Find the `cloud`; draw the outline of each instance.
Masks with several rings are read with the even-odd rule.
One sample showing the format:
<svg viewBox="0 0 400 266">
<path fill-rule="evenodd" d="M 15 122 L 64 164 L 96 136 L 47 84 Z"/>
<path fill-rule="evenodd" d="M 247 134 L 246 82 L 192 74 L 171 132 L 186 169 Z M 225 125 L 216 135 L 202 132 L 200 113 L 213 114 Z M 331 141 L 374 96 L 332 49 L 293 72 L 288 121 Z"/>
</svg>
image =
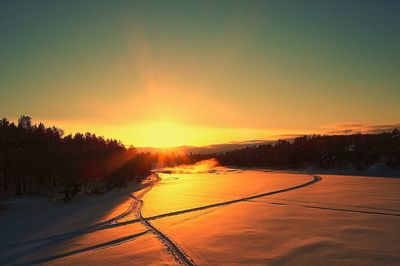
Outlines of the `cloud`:
<svg viewBox="0 0 400 266">
<path fill-rule="evenodd" d="M 324 133 L 327 134 L 351 134 L 362 133 L 375 134 L 387 132 L 390 132 L 397 128 L 400 128 L 400 122 L 394 122 L 396 123 L 382 124 L 372 124 L 350 123 L 344 123 L 329 125 L 322 127 L 326 129 Z"/>
<path fill-rule="evenodd" d="M 160 148 L 142 147 L 138 147 L 138 151 L 158 153 L 156 152 L 173 153 L 198 153 L 207 154 L 224 152 L 247 147 L 250 146 L 270 144 L 274 143 L 279 139 L 293 140 L 297 137 L 316 134 L 323 135 L 347 135 L 360 133 L 369 134 L 376 134 L 386 132 L 392 132 L 395 128 L 400 129 L 400 122 L 384 124 L 371 124 L 355 123 L 345 122 L 347 123 L 332 124 L 321 127 L 321 130 L 313 132 L 308 131 L 307 133 L 291 134 L 272 135 L 265 139 L 252 139 L 244 141 L 233 141 L 228 143 L 224 143 L 201 146 L 180 146 L 167 149 Z"/>
<path fill-rule="evenodd" d="M 288 140 L 293 139 L 299 137 L 305 136 L 306 135 L 310 135 L 306 133 L 299 133 L 297 134 L 286 134 L 274 135 L 270 136 L 270 139 L 274 140 L 283 139 L 290 139 Z"/>
<path fill-rule="evenodd" d="M 174 147 L 169 149 L 160 148 L 144 147 L 138 147 L 138 150 L 142 152 L 150 152 L 155 153 L 159 152 L 164 153 L 190 153 L 190 152 L 195 154 L 199 153 L 204 154 L 208 154 L 224 152 L 233 150 L 243 148 L 250 146 L 270 144 L 276 142 L 273 140 L 250 140 L 246 141 L 237 141 L 233 142 L 216 144 L 201 146 L 188 146 L 190 145 Z"/>
</svg>

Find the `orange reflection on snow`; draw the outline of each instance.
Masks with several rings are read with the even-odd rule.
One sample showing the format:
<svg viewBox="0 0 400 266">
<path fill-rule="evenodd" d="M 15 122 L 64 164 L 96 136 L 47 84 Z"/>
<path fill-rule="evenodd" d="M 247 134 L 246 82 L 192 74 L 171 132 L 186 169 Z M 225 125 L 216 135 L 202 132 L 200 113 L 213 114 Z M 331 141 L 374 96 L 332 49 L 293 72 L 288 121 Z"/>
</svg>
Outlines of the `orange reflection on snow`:
<svg viewBox="0 0 400 266">
<path fill-rule="evenodd" d="M 252 170 L 243 170 L 220 167 L 216 167 L 207 171 L 205 166 L 202 166 L 203 173 L 181 173 L 186 168 L 178 167 L 179 173 L 165 171 L 159 172 L 160 182 L 155 186 L 144 196 L 143 215 L 147 217 L 193 208 L 201 207 L 212 204 L 218 203 L 286 188 L 304 183 L 313 179 L 310 176 L 275 172 L 268 172 Z M 188 167 L 192 172 L 196 167 Z M 210 165 L 206 162 L 204 165 Z"/>
</svg>

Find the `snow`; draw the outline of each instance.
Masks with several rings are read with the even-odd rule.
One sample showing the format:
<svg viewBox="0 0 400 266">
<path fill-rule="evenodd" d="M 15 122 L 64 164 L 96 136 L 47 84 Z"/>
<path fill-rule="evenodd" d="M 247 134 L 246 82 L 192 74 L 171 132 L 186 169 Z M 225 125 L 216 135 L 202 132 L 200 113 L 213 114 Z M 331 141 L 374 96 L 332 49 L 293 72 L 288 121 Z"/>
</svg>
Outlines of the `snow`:
<svg viewBox="0 0 400 266">
<path fill-rule="evenodd" d="M 303 188 L 271 196 L 199 212 L 190 212 L 177 216 L 168 217 L 154 221 L 154 225 L 174 239 L 198 264 L 217 265 L 225 264 L 236 265 L 391 265 L 398 265 L 400 261 L 400 179 L 323 175 L 321 181 Z M 265 173 L 265 178 L 269 179 L 275 173 Z M 248 170 L 249 179 L 254 172 Z"/>
<path fill-rule="evenodd" d="M 31 197 L 11 199 L 8 208 L 0 213 L 0 265 L 33 265 L 57 261 L 57 264 L 69 264 L 68 260 L 73 258 L 83 264 L 99 264 L 98 260 L 111 262 L 114 266 L 118 261 L 122 263 L 133 258 L 146 264 L 158 261 L 170 261 L 169 255 L 164 252 L 162 245 L 152 238 L 147 236 L 146 229 L 138 224 L 134 224 L 107 229 L 101 229 L 101 225 L 123 221 L 125 217 L 115 221 L 114 217 L 124 214 L 131 204 L 131 200 L 127 194 L 139 188 L 136 184 L 125 189 L 94 196 L 80 196 L 69 204 L 59 203 L 48 203 L 46 197 Z M 100 251 L 109 255 L 98 258 L 94 254 Z M 134 243 L 140 238 L 140 244 Z M 88 256 L 89 262 L 84 257 Z"/>
<path fill-rule="evenodd" d="M 187 209 L 240 198 L 244 197 L 297 185 L 304 183 L 310 180 L 310 176 L 304 175 L 275 173 L 271 172 L 267 174 L 263 171 L 238 171 L 231 169 L 227 169 L 220 167 L 217 172 L 192 174 L 160 174 L 161 182 L 154 187 L 151 192 L 145 195 L 143 211 L 144 216 L 148 217 L 179 210 Z"/>
<path fill-rule="evenodd" d="M 176 252 L 201 265 L 339 265 L 400 265 L 400 179 L 394 178 L 334 175 L 324 174 L 319 178 L 305 173 L 293 173 L 264 170 L 248 170 L 217 167 L 210 171 L 185 173 L 181 171 L 170 174 L 160 173 L 161 180 L 156 185 L 154 180 L 140 187 L 132 186 L 122 190 L 95 196 L 81 196 L 70 204 L 56 203 L 49 204 L 43 197 L 18 198 L 10 201 L 6 210 L 0 210 L 0 265 L 177 265 Z M 157 235 L 151 226 L 162 233 Z"/>
</svg>

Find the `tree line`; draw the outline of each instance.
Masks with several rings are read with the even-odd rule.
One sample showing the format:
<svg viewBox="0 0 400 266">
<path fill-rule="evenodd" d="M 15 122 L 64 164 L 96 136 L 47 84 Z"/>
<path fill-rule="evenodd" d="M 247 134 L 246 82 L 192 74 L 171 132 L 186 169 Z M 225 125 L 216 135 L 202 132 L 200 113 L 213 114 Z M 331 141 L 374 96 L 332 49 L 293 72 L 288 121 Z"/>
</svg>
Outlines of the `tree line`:
<svg viewBox="0 0 400 266">
<path fill-rule="evenodd" d="M 363 170 L 377 163 L 381 163 L 394 168 L 400 169 L 400 131 L 396 129 L 391 133 L 371 134 L 336 135 L 316 135 L 299 137 L 292 140 L 280 140 L 273 144 L 257 145 L 221 153 L 205 154 L 161 154 L 141 153 L 132 147 L 126 148 L 121 142 L 114 139 L 106 139 L 91 133 L 70 135 L 64 136 L 63 130 L 56 127 L 46 127 L 43 123 L 33 124 L 30 116 L 21 116 L 16 124 L 6 118 L 0 119 L 0 194 L 13 194 L 17 195 L 30 194 L 48 194 L 50 200 L 56 195 L 64 195 L 64 200 L 68 201 L 80 191 L 86 194 L 102 193 L 113 188 L 126 186 L 129 181 L 140 181 L 151 173 L 152 168 L 192 163 L 206 159 L 215 158 L 223 165 L 231 165 L 249 167 L 261 167 L 277 169 L 303 169 L 311 166 L 321 169 L 339 169 L 352 168 Z"/>
<path fill-rule="evenodd" d="M 66 202 L 81 191 L 87 194 L 100 193 L 118 187 L 122 187 L 131 181 L 139 181 L 149 174 L 156 159 L 149 153 L 140 153 L 133 147 L 126 148 L 121 142 L 114 139 L 105 139 L 92 133 L 78 134 L 64 136 L 63 130 L 56 127 L 46 127 L 43 123 L 33 124 L 30 116 L 21 116 L 16 124 L 4 117 L 0 122 L 0 193 L 17 195 L 43 193 L 48 194 L 50 199 L 57 194 L 63 195 Z"/>
<path fill-rule="evenodd" d="M 197 154 L 191 155 L 192 161 L 197 161 L 210 158 L 215 158 L 223 165 L 230 165 L 250 167 L 263 167 L 277 169 L 304 169 L 311 166 L 321 169 L 342 169 L 353 168 L 359 170 L 364 170 L 375 164 L 380 163 L 393 168 L 400 169 L 400 131 L 396 129 L 391 133 L 369 134 L 335 135 L 315 135 L 298 137 L 293 140 L 280 140 L 273 144 L 251 146 L 222 153 L 206 154 Z"/>
</svg>

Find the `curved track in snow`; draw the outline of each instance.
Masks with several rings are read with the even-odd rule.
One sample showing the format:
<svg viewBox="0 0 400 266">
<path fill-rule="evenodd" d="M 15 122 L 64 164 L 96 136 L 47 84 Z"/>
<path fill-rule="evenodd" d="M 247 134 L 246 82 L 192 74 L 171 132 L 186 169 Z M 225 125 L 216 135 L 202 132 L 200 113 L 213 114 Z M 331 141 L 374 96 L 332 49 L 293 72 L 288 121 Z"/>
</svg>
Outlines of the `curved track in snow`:
<svg viewBox="0 0 400 266">
<path fill-rule="evenodd" d="M 142 211 L 143 201 L 139 198 L 134 197 L 136 196 L 131 196 L 133 197 L 139 202 L 137 210 L 137 216 L 140 220 L 143 225 L 163 243 L 170 252 L 176 261 L 180 264 L 186 265 L 190 266 L 195 265 L 193 260 L 179 247 L 172 240 L 159 230 L 150 223 L 150 221 L 142 216 L 141 209 Z"/>
<path fill-rule="evenodd" d="M 195 265 L 193 260 L 176 244 L 172 240 L 159 230 L 151 224 L 149 220 L 159 219 L 165 217 L 177 215 L 192 212 L 203 210 L 211 208 L 219 207 L 241 202 L 263 197 L 302 188 L 308 186 L 317 182 L 321 180 L 321 177 L 317 176 L 313 176 L 313 180 L 299 185 L 283 189 L 277 190 L 255 195 L 233 200 L 221 202 L 204 206 L 173 212 L 163 214 L 146 218 L 142 216 L 142 212 L 143 201 L 139 198 L 132 195 L 132 197 L 136 199 L 139 202 L 137 210 L 137 216 L 144 225 L 155 235 L 156 235 L 172 254 L 174 258 L 178 263 L 191 266 L 191 265 Z"/>
<path fill-rule="evenodd" d="M 251 196 L 241 198 L 233 200 L 221 202 L 213 204 L 197 207 L 178 211 L 166 213 L 154 216 L 148 217 L 145 219 L 149 220 L 153 220 L 162 218 L 186 213 L 190 212 L 199 211 L 211 208 L 219 207 L 250 200 L 263 197 L 286 192 L 293 190 L 302 188 L 313 184 L 322 180 L 322 178 L 318 176 L 313 176 L 313 180 L 310 181 L 299 185 L 283 189 L 268 192 Z"/>
<path fill-rule="evenodd" d="M 138 222 L 141 222 L 148 230 L 129 236 L 79 250 L 30 261 L 31 265 L 55 260 L 69 257 L 81 253 L 90 252 L 107 247 L 125 243 L 147 233 L 151 233 L 157 237 L 166 247 L 175 260 L 180 264 L 192 266 L 196 263 L 187 255 L 185 251 L 166 235 L 154 226 L 150 221 L 167 217 L 219 207 L 225 206 L 281 193 L 287 192 L 305 187 L 321 181 L 321 177 L 313 175 L 313 179 L 305 183 L 291 187 L 250 196 L 193 208 L 176 211 L 148 217 L 143 217 L 142 212 L 142 207 L 144 203 L 141 198 L 156 184 L 159 179 L 152 183 L 136 195 L 130 194 L 132 200 L 127 210 L 120 214 L 112 218 L 80 230 L 52 236 L 40 239 L 36 239 L 36 241 L 51 241 L 36 247 L 41 249 L 45 246 L 53 244 L 88 233 L 93 233 L 100 230 L 122 226 Z M 118 221 L 132 214 L 136 215 L 136 219 L 118 222 Z"/>
</svg>

